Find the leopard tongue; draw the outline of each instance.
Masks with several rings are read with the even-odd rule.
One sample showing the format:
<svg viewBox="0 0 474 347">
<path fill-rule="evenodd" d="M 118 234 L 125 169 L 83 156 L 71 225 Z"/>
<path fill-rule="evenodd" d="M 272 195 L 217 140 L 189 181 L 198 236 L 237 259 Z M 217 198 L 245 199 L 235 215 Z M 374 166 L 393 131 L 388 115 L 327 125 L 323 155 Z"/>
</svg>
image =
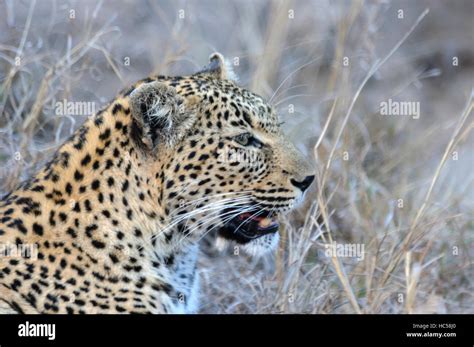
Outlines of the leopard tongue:
<svg viewBox="0 0 474 347">
<path fill-rule="evenodd" d="M 258 227 L 261 229 L 267 229 L 275 226 L 278 225 L 278 221 L 274 219 L 270 218 L 262 218 L 259 220 Z"/>
<path fill-rule="evenodd" d="M 248 213 L 244 214 L 243 214 L 239 217 L 242 219 L 251 219 L 258 222 L 258 227 L 262 229 L 265 229 L 277 224 L 277 221 L 273 219 L 265 217 L 256 216 L 252 216 Z"/>
<path fill-rule="evenodd" d="M 259 227 L 262 228 L 268 228 L 273 222 L 273 220 L 265 217 L 266 218 L 260 218 L 258 224 Z"/>
</svg>

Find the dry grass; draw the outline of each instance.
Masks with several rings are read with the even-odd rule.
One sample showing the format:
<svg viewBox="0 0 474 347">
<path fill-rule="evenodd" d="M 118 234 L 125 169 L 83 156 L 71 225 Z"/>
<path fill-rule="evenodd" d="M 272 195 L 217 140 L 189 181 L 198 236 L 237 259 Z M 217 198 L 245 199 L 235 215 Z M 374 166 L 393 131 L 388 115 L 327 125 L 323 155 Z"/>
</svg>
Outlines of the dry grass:
<svg viewBox="0 0 474 347">
<path fill-rule="evenodd" d="M 306 203 L 282 221 L 282 242 L 276 254 L 257 260 L 232 252 L 219 254 L 207 246 L 201 258 L 202 312 L 237 313 L 441 313 L 474 312 L 474 217 L 474 160 L 472 152 L 474 56 L 472 40 L 474 6 L 471 1 L 457 0 L 449 3 L 415 2 L 252 1 L 148 2 L 72 2 L 53 1 L 23 2 L 8 0 L 0 3 L 0 192 L 7 192 L 33 172 L 82 122 L 85 117 L 58 117 L 53 110 L 56 100 L 93 101 L 99 107 L 125 85 L 150 73 L 193 73 L 215 49 L 239 64 L 235 68 L 244 85 L 268 98 L 279 111 L 287 134 L 318 163 L 317 184 L 307 195 Z M 380 115 L 380 103 L 389 99 L 420 103 L 420 118 Z M 364 258 L 327 256 L 327 243 L 364 245 Z M 404 19 L 397 18 L 399 8 L 404 10 Z M 459 66 L 452 66 L 453 57 L 458 57 Z M 184 10 L 185 19 L 179 19 L 180 10 Z M 74 9 L 75 19 L 68 18 Z"/>
</svg>

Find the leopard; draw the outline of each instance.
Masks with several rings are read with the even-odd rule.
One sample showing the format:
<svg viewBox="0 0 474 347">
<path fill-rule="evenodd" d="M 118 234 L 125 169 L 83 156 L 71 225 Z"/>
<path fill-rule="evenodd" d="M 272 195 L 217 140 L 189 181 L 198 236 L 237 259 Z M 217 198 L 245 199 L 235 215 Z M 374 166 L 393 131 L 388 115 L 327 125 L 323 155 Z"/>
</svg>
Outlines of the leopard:
<svg viewBox="0 0 474 347">
<path fill-rule="evenodd" d="M 276 111 L 264 98 L 240 86 L 228 61 L 219 53 L 212 53 L 206 66 L 193 74 L 178 76 L 154 75 L 136 82 L 119 92 L 115 98 L 92 115 L 57 149 L 51 159 L 32 176 L 2 198 L 0 205 L 0 245 L 11 252 L 0 256 L 0 314 L 130 314 L 199 313 L 200 301 L 198 256 L 200 240 L 214 232 L 220 245 L 236 245 L 252 257 L 260 257 L 277 249 L 282 217 L 301 203 L 315 176 L 315 165 L 285 136 Z"/>
</svg>

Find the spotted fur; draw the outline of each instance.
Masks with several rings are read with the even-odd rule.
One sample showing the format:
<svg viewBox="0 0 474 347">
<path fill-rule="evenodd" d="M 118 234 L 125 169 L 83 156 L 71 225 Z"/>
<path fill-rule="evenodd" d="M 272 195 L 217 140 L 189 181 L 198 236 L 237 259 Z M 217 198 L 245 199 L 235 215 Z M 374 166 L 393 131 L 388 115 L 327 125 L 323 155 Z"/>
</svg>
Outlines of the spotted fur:
<svg viewBox="0 0 474 347">
<path fill-rule="evenodd" d="M 196 268 L 197 244 L 202 237 L 225 224 L 223 212 L 228 204 L 252 204 L 275 215 L 289 210 L 299 200 L 312 179 L 312 167 L 284 136 L 274 111 L 261 97 L 235 84 L 221 55 L 213 54 L 208 67 L 194 75 L 175 77 L 157 76 L 144 79 L 123 91 L 109 104 L 89 119 L 58 150 L 51 161 L 34 176 L 0 201 L 0 244 L 34 245 L 38 251 L 36 259 L 25 257 L 0 257 L 0 313 L 166 313 L 193 312 L 197 311 L 198 279 Z M 272 233 L 241 244 L 249 253 L 260 254 L 274 248 L 278 239 L 278 233 Z M 254 142 L 243 145 L 237 139 L 244 134 Z"/>
</svg>

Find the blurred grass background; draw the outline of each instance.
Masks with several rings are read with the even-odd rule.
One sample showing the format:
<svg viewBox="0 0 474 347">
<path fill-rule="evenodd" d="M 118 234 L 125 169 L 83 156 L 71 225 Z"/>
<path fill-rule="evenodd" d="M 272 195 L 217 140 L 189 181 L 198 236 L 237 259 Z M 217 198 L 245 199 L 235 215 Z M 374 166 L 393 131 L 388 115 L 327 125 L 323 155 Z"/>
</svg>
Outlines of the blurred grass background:
<svg viewBox="0 0 474 347">
<path fill-rule="evenodd" d="M 318 181 L 307 195 L 306 203 L 283 221 L 281 248 L 275 254 L 255 261 L 230 249 L 223 254 L 215 251 L 208 239 L 201 257 L 202 313 L 474 313 L 474 171 L 472 101 L 474 62 L 474 2 L 467 0 L 439 1 L 261 1 L 145 1 L 26 1 L 0 0 L 0 195 L 9 191 L 34 172 L 83 121 L 85 116 L 56 116 L 55 103 L 62 100 L 95 102 L 98 110 L 124 86 L 151 74 L 191 74 L 206 64 L 209 54 L 217 50 L 230 60 L 240 78 L 240 83 L 270 100 L 284 122 L 284 130 L 304 152 L 318 163 Z M 389 100 L 420 102 L 420 118 L 380 115 L 380 102 Z M 332 241 L 365 245 L 364 259 L 326 257 L 324 244 Z M 375 71 L 370 70 L 387 55 L 389 59 Z M 361 90 L 357 92 L 366 77 L 372 72 Z"/>
</svg>

